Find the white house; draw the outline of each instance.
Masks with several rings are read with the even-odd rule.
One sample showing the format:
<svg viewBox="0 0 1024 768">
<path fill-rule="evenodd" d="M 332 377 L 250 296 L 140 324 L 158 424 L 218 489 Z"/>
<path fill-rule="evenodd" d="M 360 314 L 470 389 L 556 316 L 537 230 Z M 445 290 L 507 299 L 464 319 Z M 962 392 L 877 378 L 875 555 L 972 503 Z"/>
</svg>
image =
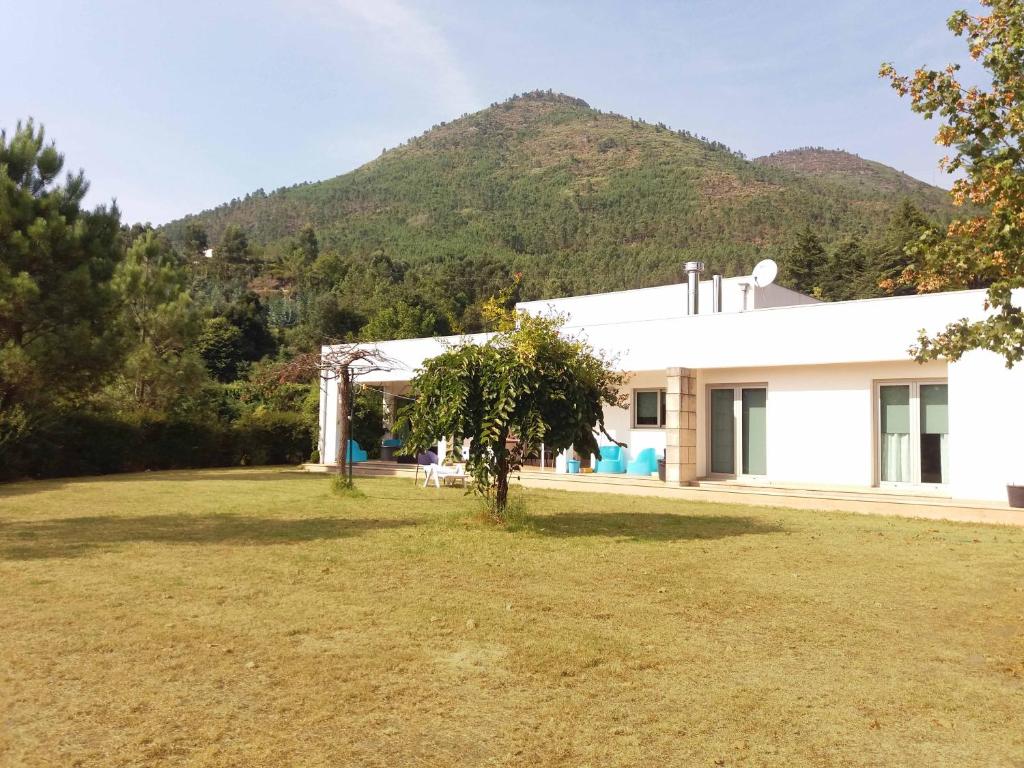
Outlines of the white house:
<svg viewBox="0 0 1024 768">
<path fill-rule="evenodd" d="M 629 374 L 629 408 L 605 412 L 608 431 L 627 446 L 627 458 L 650 446 L 666 460 L 666 483 L 679 485 L 712 478 L 813 488 L 889 487 L 962 500 L 1005 500 L 1007 483 L 1024 481 L 1024 365 L 1011 370 L 992 352 L 971 352 L 956 364 L 939 361 L 917 364 L 907 354 L 922 328 L 933 333 L 955 319 L 984 317 L 984 291 L 968 291 L 825 303 L 773 284 L 755 288 L 751 277 L 698 281 L 691 271 L 692 283 L 523 303 L 518 308 L 531 313 L 556 312 L 568 317 L 563 333 L 578 336 L 614 358 L 618 367 Z M 376 345 L 395 363 L 392 370 L 365 375 L 358 380 L 381 389 L 390 408 L 423 362 L 462 337 L 389 341 Z M 321 454 L 323 463 L 335 463 L 339 454 L 336 381 L 328 381 L 321 398 Z M 564 472 L 564 455 L 556 466 Z"/>
</svg>

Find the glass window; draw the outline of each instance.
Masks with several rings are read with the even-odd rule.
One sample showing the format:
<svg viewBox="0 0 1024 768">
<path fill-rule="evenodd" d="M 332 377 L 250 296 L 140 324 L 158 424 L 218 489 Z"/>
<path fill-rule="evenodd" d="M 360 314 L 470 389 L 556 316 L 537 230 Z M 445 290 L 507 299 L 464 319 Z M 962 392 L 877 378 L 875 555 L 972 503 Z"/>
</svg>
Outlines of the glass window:
<svg viewBox="0 0 1024 768">
<path fill-rule="evenodd" d="M 747 475 L 767 475 L 766 462 L 766 388 L 744 388 L 741 396 L 742 418 L 742 472 Z"/>
<path fill-rule="evenodd" d="M 880 474 L 881 480 L 887 482 L 907 482 L 911 481 L 910 450 L 910 385 L 887 385 L 880 387 L 880 454 L 881 461 Z"/>
<path fill-rule="evenodd" d="M 920 389 L 920 443 L 921 483 L 948 483 L 949 450 L 948 421 L 948 386 L 944 384 L 921 384 Z"/>
<path fill-rule="evenodd" d="M 658 421 L 662 413 L 662 405 L 659 391 L 654 390 L 636 391 L 634 397 L 634 406 L 635 412 L 634 423 L 638 426 L 659 426 L 664 422 Z"/>
<path fill-rule="evenodd" d="M 948 386 L 944 383 L 910 382 L 906 384 L 886 384 L 879 386 L 879 479 L 883 482 L 940 484 L 949 483 Z"/>
<path fill-rule="evenodd" d="M 711 472 L 718 474 L 735 474 L 735 428 L 733 408 L 734 396 L 734 390 L 730 389 L 712 389 L 710 393 L 711 405 L 710 409 L 711 421 Z"/>
</svg>

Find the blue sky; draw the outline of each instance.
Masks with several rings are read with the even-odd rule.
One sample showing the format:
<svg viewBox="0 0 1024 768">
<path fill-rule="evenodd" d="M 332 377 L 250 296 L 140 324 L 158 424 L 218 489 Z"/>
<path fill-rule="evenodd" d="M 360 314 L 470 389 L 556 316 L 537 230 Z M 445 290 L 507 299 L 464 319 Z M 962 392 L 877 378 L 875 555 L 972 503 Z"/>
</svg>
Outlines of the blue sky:
<svg viewBox="0 0 1024 768">
<path fill-rule="evenodd" d="M 943 152 L 931 141 L 937 126 L 918 117 L 876 75 L 880 62 L 891 59 L 901 70 L 965 60 L 964 44 L 945 29 L 945 19 L 958 7 L 977 8 L 964 0 L 680 0 L 676 2 L 456 2 L 449 0 L 179 0 L 157 3 L 134 0 L 0 0 L 0 46 L 5 62 L 0 90 L 0 128 L 30 115 L 44 123 L 73 168 L 85 167 L 94 204 L 116 197 L 126 220 L 161 223 L 253 191 L 335 176 L 437 123 L 529 89 L 550 88 L 583 98 L 593 106 L 703 134 L 753 156 L 804 145 L 843 148 L 899 168 L 925 181 L 948 186 L 949 179 L 935 168 Z"/>
</svg>

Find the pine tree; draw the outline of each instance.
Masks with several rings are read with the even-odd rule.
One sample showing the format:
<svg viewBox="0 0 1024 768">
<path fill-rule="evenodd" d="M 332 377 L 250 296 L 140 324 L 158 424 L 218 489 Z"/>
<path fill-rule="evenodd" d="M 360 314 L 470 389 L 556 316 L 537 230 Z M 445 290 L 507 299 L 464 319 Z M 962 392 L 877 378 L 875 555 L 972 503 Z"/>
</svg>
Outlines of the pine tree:
<svg viewBox="0 0 1024 768">
<path fill-rule="evenodd" d="M 89 187 L 82 172 L 67 175 L 63 184 L 57 182 L 65 161 L 52 142 L 46 144 L 43 126 L 19 122 L 12 136 L 0 131 L 0 445 L 22 433 L 51 406 L 79 401 L 95 389 L 116 362 L 116 349 L 108 323 L 114 307 L 110 279 L 121 255 L 118 211 L 115 206 L 84 210 L 81 203 Z"/>
<path fill-rule="evenodd" d="M 872 270 L 877 275 L 880 289 L 890 295 L 904 295 L 916 293 L 915 287 L 902 278 L 906 270 L 914 264 L 914 257 L 907 253 L 907 248 L 917 243 L 925 233 L 934 230 L 932 225 L 922 211 L 909 200 L 904 200 L 892 216 L 882 238 L 877 256 L 873 259 Z"/>
<path fill-rule="evenodd" d="M 786 281 L 793 289 L 813 296 L 819 292 L 822 274 L 826 264 L 826 255 L 825 250 L 817 234 L 811 227 L 807 226 L 798 233 L 794 244 L 787 254 L 784 263 L 784 272 Z"/>
<path fill-rule="evenodd" d="M 197 392 L 204 379 L 204 368 L 194 346 L 200 327 L 200 317 L 187 291 L 185 276 L 167 242 L 154 232 L 149 232 L 134 243 L 117 269 L 113 282 L 119 298 L 121 311 L 120 320 L 125 346 L 125 360 L 115 388 L 131 410 L 170 411 L 182 400 Z"/>
</svg>

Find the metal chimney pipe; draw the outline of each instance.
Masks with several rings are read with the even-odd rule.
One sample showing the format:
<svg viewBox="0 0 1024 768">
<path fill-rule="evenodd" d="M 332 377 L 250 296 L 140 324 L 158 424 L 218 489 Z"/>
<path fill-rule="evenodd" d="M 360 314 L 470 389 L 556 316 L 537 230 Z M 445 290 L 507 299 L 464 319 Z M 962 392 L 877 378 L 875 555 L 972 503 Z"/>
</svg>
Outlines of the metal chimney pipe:
<svg viewBox="0 0 1024 768">
<path fill-rule="evenodd" d="M 712 312 L 719 313 L 722 311 L 722 276 L 716 273 L 712 278 Z"/>
<path fill-rule="evenodd" d="M 699 312 L 699 285 L 700 275 L 704 270 L 705 266 L 703 262 L 696 261 L 686 262 L 684 267 L 687 277 L 687 315 L 697 315 Z"/>
</svg>

